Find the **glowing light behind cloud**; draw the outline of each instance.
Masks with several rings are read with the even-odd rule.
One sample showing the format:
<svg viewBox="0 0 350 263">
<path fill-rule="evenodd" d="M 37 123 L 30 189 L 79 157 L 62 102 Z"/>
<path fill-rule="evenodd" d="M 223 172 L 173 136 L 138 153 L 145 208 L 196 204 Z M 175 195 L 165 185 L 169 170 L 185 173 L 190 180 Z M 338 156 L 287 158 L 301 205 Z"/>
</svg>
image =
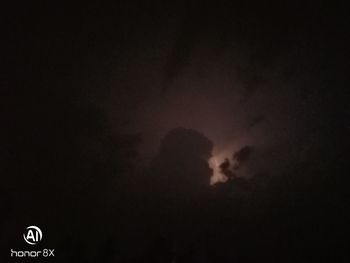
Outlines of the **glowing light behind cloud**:
<svg viewBox="0 0 350 263">
<path fill-rule="evenodd" d="M 227 180 L 220 172 L 219 165 L 228 157 L 232 163 L 232 154 L 245 146 L 252 146 L 260 153 L 264 153 L 260 159 L 254 157 L 254 167 L 241 167 L 236 176 L 251 176 L 255 170 L 267 170 L 268 161 L 260 161 L 267 158 L 274 158 L 275 146 L 280 149 L 283 144 L 290 143 L 292 138 L 296 138 L 296 128 L 304 127 L 301 123 L 306 110 L 296 110 L 306 107 L 299 103 L 297 90 L 290 88 L 274 88 L 283 87 L 287 84 L 278 78 L 280 70 L 272 71 L 259 67 L 253 75 L 258 73 L 270 81 L 255 84 L 256 91 L 247 98 L 246 89 L 247 81 L 241 81 L 239 68 L 249 68 L 245 61 L 248 61 L 243 52 L 234 52 L 234 62 L 227 53 L 219 56 L 209 48 L 199 47 L 192 55 L 190 61 L 164 91 L 163 83 L 160 77 L 163 73 L 163 63 L 161 58 L 155 63 L 154 58 L 147 53 L 140 53 L 138 58 L 133 54 L 125 59 L 123 75 L 119 73 L 110 80 L 112 86 L 111 93 L 104 106 L 116 133 L 142 133 L 142 141 L 138 150 L 140 155 L 139 164 L 146 166 L 157 153 L 161 139 L 168 131 L 178 127 L 193 129 L 202 133 L 214 143 L 213 157 L 208 162 L 213 171 L 211 184 Z M 260 121 L 253 124 L 259 116 L 264 116 Z M 115 118 L 122 115 L 124 118 Z M 281 66 L 281 74 L 284 72 Z"/>
<path fill-rule="evenodd" d="M 225 158 L 227 158 L 230 160 L 231 166 L 234 166 L 235 164 L 231 157 L 232 157 L 234 150 L 235 152 L 235 147 L 231 146 L 233 147 L 228 147 L 223 150 L 219 150 L 218 147 L 214 147 L 214 151 L 212 156 L 209 161 L 209 165 L 213 170 L 213 175 L 212 175 L 210 184 L 213 185 L 220 182 L 226 182 L 228 178 L 223 174 L 220 171 L 220 164 L 224 162 Z"/>
</svg>

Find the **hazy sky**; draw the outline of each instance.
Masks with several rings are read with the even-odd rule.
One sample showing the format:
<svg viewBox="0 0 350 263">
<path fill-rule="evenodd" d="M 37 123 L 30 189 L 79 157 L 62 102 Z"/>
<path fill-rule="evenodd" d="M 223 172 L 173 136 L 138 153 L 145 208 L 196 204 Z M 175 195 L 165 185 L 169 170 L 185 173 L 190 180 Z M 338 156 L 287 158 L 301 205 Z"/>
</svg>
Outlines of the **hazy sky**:
<svg viewBox="0 0 350 263">
<path fill-rule="evenodd" d="M 35 4 L 30 1 L 20 4 L 14 3 L 5 10 L 6 29 L 2 35 L 1 48 L 4 77 L 1 81 L 2 115 L 1 138 L 4 162 L 1 168 L 0 207 L 3 214 L 0 220 L 0 258 L 7 262 L 8 250 L 22 244 L 22 229 L 32 224 L 40 225 L 45 233 L 45 241 L 62 251 L 62 262 L 84 262 L 84 256 L 93 254 L 97 262 L 117 261 L 106 256 L 134 256 L 139 252 L 149 256 L 149 262 L 157 262 L 149 255 L 171 254 L 180 247 L 189 255 L 192 250 L 206 251 L 207 262 L 256 262 L 262 258 L 262 262 L 284 261 L 295 262 L 305 261 L 304 254 L 321 255 L 329 250 L 343 233 L 348 221 L 345 215 L 345 196 L 347 192 L 349 123 L 348 78 L 348 13 L 346 7 L 300 1 L 187 1 L 149 1 L 137 4 L 130 1 L 115 1 L 110 5 L 99 3 Z M 227 157 L 231 163 L 226 175 L 233 177 L 225 183 L 209 186 L 211 176 L 218 180 L 220 165 Z M 311 252 L 310 244 L 317 244 L 317 251 Z"/>
</svg>

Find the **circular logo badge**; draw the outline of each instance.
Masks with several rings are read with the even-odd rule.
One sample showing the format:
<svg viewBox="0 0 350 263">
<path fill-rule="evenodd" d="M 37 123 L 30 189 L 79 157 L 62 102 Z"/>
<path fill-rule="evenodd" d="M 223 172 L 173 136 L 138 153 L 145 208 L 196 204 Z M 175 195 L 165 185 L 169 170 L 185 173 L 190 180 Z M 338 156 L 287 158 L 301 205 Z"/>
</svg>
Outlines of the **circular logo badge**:
<svg viewBox="0 0 350 263">
<path fill-rule="evenodd" d="M 39 227 L 35 226 L 29 226 L 26 228 L 26 232 L 23 235 L 24 240 L 29 244 L 31 245 L 35 245 L 41 241 L 42 239 L 42 232 Z"/>
</svg>

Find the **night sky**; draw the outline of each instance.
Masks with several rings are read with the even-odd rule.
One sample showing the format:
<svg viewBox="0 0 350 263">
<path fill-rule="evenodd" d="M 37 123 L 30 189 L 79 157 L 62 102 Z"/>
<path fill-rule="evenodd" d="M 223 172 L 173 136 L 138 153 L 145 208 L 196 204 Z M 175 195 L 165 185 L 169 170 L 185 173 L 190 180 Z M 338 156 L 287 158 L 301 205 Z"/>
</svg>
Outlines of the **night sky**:
<svg viewBox="0 0 350 263">
<path fill-rule="evenodd" d="M 3 8 L 5 21 L 1 36 L 1 113 L 0 256 L 1 262 L 18 262 L 8 256 L 11 248 L 29 249 L 22 239 L 23 230 L 30 225 L 37 225 L 45 232 L 41 247 L 56 248 L 56 257 L 49 262 L 202 262 L 320 262 L 323 258 L 330 262 L 347 262 L 347 225 L 350 219 L 347 213 L 350 113 L 348 94 L 349 42 L 348 13 L 345 6 L 295 1 L 175 1 L 171 4 L 160 1 L 115 1 L 110 4 L 69 3 L 53 2 L 37 4 L 28 1 Z"/>
</svg>

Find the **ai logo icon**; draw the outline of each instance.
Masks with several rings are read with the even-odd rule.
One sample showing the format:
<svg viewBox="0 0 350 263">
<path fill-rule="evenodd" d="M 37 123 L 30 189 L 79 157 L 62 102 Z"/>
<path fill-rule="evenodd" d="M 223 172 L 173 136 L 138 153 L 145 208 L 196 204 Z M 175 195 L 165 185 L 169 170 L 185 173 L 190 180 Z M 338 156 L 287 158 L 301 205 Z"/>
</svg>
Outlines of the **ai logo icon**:
<svg viewBox="0 0 350 263">
<path fill-rule="evenodd" d="M 12 258 L 13 257 L 19 258 L 26 257 L 33 257 L 37 258 L 42 257 L 46 258 L 50 257 L 54 257 L 55 255 L 54 256 L 55 249 L 46 248 L 39 250 L 15 250 L 11 248 L 10 254 Z M 39 243 L 42 239 L 43 234 L 39 227 L 35 226 L 28 226 L 26 229 L 25 233 L 23 233 L 23 237 L 26 242 L 27 243 L 31 245 L 35 245 Z"/>
<path fill-rule="evenodd" d="M 31 245 L 35 245 L 41 241 L 42 239 L 42 231 L 36 226 L 29 226 L 26 228 L 26 232 L 23 235 L 24 239 L 27 243 Z"/>
</svg>

